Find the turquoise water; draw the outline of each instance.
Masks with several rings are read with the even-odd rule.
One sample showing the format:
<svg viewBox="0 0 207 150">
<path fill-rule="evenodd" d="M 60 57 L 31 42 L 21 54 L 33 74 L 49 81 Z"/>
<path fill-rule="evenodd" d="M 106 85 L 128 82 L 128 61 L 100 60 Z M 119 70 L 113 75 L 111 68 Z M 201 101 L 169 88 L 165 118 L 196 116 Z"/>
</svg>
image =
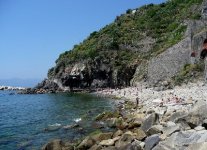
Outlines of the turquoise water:
<svg viewBox="0 0 207 150">
<path fill-rule="evenodd" d="M 24 95 L 12 94 L 9 91 L 5 92 L 0 91 L 0 150 L 19 150 L 40 149 L 40 147 L 52 139 L 60 138 L 72 140 L 77 139 L 95 130 L 92 126 L 92 121 L 95 116 L 99 113 L 105 110 L 109 110 L 113 109 L 113 105 L 111 100 L 96 97 L 91 95 L 81 94 L 55 94 L 33 95 Z M 77 123 L 79 123 L 82 130 L 78 130 L 77 128 L 69 129 L 68 130 L 61 128 L 64 126 L 74 124 L 75 122 L 80 120 L 81 117 L 81 121 Z"/>
</svg>

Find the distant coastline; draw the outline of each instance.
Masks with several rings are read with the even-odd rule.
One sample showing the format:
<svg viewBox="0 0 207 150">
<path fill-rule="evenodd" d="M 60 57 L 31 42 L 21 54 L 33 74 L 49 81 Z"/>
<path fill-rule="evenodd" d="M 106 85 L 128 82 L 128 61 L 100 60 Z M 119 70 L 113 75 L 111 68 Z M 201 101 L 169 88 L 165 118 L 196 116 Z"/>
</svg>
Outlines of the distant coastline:
<svg viewBox="0 0 207 150">
<path fill-rule="evenodd" d="M 8 86 L 0 86 L 0 90 L 4 91 L 5 90 L 25 90 L 27 88 L 22 87 L 18 87 Z"/>
</svg>

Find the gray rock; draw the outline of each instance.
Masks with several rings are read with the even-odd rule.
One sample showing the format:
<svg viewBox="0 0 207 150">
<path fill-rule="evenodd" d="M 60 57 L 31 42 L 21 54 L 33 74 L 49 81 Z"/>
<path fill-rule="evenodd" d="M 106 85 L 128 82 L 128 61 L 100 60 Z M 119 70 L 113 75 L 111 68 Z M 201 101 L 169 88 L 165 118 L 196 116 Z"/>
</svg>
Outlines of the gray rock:
<svg viewBox="0 0 207 150">
<path fill-rule="evenodd" d="M 198 127 L 194 128 L 197 132 L 198 131 L 205 130 L 205 128 L 201 126 L 196 126 Z"/>
<path fill-rule="evenodd" d="M 72 144 L 70 143 L 65 143 L 60 140 L 61 139 L 57 139 L 55 140 L 54 140 L 48 143 L 42 147 L 42 150 L 65 150 L 63 149 L 68 150 L 73 150 L 74 148 Z"/>
<path fill-rule="evenodd" d="M 141 140 L 145 139 L 147 135 L 145 133 L 142 129 L 139 128 L 139 129 L 132 130 L 134 131 L 132 132 L 136 134 L 136 136 L 135 136 L 137 140 Z"/>
<path fill-rule="evenodd" d="M 140 145 L 141 142 L 139 141 L 135 141 L 133 142 L 121 147 L 119 147 L 119 150 L 142 150 L 141 146 Z"/>
<path fill-rule="evenodd" d="M 176 125 L 172 126 L 166 127 L 163 129 L 163 133 L 168 136 L 169 136 L 174 133 L 180 131 L 180 126 L 179 125 Z"/>
<path fill-rule="evenodd" d="M 202 142 L 204 143 L 198 143 L 189 145 L 187 149 L 186 147 L 186 150 L 206 150 L 207 148 L 207 142 Z"/>
<path fill-rule="evenodd" d="M 56 140 L 54 140 L 48 143 L 44 146 L 43 145 L 42 150 L 62 150 L 62 141 L 58 139 Z"/>
<path fill-rule="evenodd" d="M 115 132 L 113 136 L 113 138 L 119 136 L 120 136 L 124 133 L 123 132 L 122 130 L 119 130 Z"/>
<path fill-rule="evenodd" d="M 142 126 L 141 127 L 143 131 L 147 132 L 147 130 L 148 130 L 154 125 L 156 125 L 159 121 L 159 116 L 155 113 L 152 114 L 144 121 Z"/>
<path fill-rule="evenodd" d="M 191 38 L 189 38 L 187 37 L 177 44 L 172 47 L 171 47 L 164 52 L 150 60 L 148 67 L 148 80 L 150 84 L 154 84 L 158 82 L 159 81 L 163 81 L 167 79 L 168 78 L 172 77 L 178 73 L 183 67 L 184 65 L 189 63 L 189 56 L 191 49 Z"/>
<path fill-rule="evenodd" d="M 122 147 L 126 146 L 126 145 L 131 143 L 135 138 L 135 137 L 132 132 L 127 132 L 123 134 L 119 140 L 115 143 L 115 147 L 119 148 Z"/>
<path fill-rule="evenodd" d="M 113 146 L 114 145 L 116 141 L 120 139 L 120 137 L 115 137 L 115 138 L 101 141 L 99 144 L 99 145 L 106 146 Z"/>
<path fill-rule="evenodd" d="M 162 132 L 163 128 L 163 126 L 161 125 L 156 125 L 152 126 L 148 131 L 147 129 L 147 135 L 149 135 L 158 134 Z"/>
<path fill-rule="evenodd" d="M 109 133 L 100 133 L 92 136 L 91 138 L 95 141 L 96 141 L 96 143 L 100 142 L 101 141 L 111 139 L 111 138 L 113 134 L 112 132 L 107 132 Z"/>
<path fill-rule="evenodd" d="M 89 137 L 87 137 L 78 145 L 77 149 L 82 150 L 88 149 L 94 145 L 95 144 L 95 140 L 92 139 L 92 138 L 88 136 Z"/>
<path fill-rule="evenodd" d="M 160 142 L 153 150 L 166 150 L 167 148 L 170 149 L 185 149 L 186 147 L 187 146 L 193 144 L 202 143 L 207 141 L 207 132 L 206 130 L 198 131 L 192 130 L 188 130 L 190 131 L 183 131 L 177 132 L 173 134 L 168 138 L 164 141 Z"/>
<path fill-rule="evenodd" d="M 104 148 L 100 145 L 96 144 L 92 146 L 89 150 L 102 150 Z"/>
<path fill-rule="evenodd" d="M 157 134 L 151 136 L 147 138 L 146 137 L 145 144 L 145 150 L 150 150 L 158 144 L 160 140 L 159 135 L 155 135 Z"/>
<path fill-rule="evenodd" d="M 169 121 L 175 122 L 179 119 L 186 116 L 187 114 L 188 113 L 181 111 L 179 111 L 174 113 L 170 116 L 169 120 L 171 120 Z"/>
</svg>

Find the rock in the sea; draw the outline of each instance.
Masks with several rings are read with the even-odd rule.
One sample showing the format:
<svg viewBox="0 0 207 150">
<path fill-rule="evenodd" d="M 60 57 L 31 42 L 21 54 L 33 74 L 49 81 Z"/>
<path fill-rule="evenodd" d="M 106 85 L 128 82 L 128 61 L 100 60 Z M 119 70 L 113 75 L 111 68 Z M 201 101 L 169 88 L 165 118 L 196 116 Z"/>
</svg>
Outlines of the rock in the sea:
<svg viewBox="0 0 207 150">
<path fill-rule="evenodd" d="M 67 143 L 67 144 L 62 142 L 60 139 L 55 139 L 57 140 L 54 140 L 48 143 L 42 147 L 42 150 L 64 150 L 62 149 L 69 150 L 73 150 L 74 148 L 72 145 Z"/>
<path fill-rule="evenodd" d="M 147 130 L 149 130 L 152 126 L 157 124 L 159 122 L 159 118 L 158 114 L 154 113 L 148 116 L 148 117 L 143 123 L 141 127 L 143 131 L 147 132 Z"/>
<path fill-rule="evenodd" d="M 145 144 L 145 150 L 152 150 L 152 148 L 156 146 L 159 142 L 160 140 L 159 135 L 156 134 L 151 136 L 147 138 L 146 137 Z"/>
<path fill-rule="evenodd" d="M 81 126 L 78 124 L 73 124 L 71 125 L 62 126 L 64 127 L 62 128 L 67 130 L 68 129 L 75 128 Z"/>
</svg>

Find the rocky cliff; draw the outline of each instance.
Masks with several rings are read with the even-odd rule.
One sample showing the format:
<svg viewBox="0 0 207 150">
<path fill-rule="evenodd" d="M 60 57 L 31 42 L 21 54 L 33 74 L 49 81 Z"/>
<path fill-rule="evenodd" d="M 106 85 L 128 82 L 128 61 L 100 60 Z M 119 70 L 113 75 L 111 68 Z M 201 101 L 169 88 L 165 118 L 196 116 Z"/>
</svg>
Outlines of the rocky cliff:
<svg viewBox="0 0 207 150">
<path fill-rule="evenodd" d="M 45 81 L 37 86 L 37 88 L 42 88 L 47 87 L 47 83 L 53 83 L 58 86 L 51 86 L 61 90 L 69 90 L 75 88 L 90 88 L 123 87 L 135 85 L 143 81 L 150 85 L 154 85 L 163 81 L 168 80 L 177 75 L 182 68 L 187 64 L 191 63 L 191 53 L 196 52 L 196 62 L 199 62 L 199 56 L 204 42 L 207 37 L 206 23 L 207 23 L 207 0 L 172 0 L 158 5 L 150 4 L 137 9 L 132 10 L 128 9 L 126 13 L 116 17 L 115 21 L 99 31 L 92 32 L 89 37 L 71 50 L 67 51 L 60 55 L 56 62 L 56 65 L 48 71 L 48 81 Z"/>
</svg>

